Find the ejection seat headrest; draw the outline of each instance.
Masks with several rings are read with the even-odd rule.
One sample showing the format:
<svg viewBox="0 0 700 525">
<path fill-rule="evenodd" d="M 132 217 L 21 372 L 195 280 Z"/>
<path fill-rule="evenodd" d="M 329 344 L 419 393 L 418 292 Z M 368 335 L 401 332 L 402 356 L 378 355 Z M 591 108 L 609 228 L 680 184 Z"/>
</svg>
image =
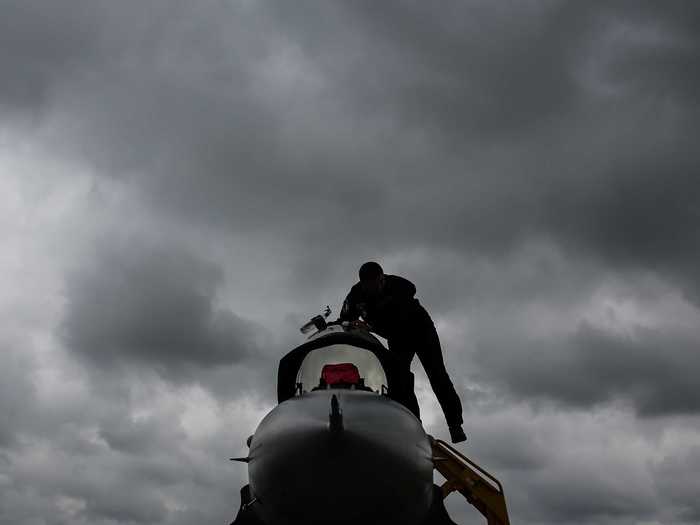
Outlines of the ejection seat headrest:
<svg viewBox="0 0 700 525">
<path fill-rule="evenodd" d="M 361 378 L 357 367 L 351 363 L 340 363 L 338 364 L 327 364 L 323 366 L 321 376 L 322 381 L 329 385 L 333 385 L 341 383 L 348 384 L 359 384 Z"/>
</svg>

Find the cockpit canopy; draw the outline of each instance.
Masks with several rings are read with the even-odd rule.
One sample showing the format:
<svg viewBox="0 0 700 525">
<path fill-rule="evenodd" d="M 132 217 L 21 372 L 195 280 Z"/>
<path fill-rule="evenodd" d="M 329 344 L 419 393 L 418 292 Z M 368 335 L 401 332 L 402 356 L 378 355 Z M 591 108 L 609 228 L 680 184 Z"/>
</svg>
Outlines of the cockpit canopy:
<svg viewBox="0 0 700 525">
<path fill-rule="evenodd" d="M 356 367 L 362 381 L 355 384 L 354 389 L 370 389 L 402 404 L 417 414 L 417 408 L 413 391 L 413 377 L 410 370 L 401 366 L 396 357 L 380 341 L 367 331 L 342 325 L 331 325 L 315 334 L 306 342 L 292 350 L 280 360 L 277 382 L 278 403 L 282 403 L 300 393 L 309 392 L 319 387 L 326 388 L 329 384 L 322 385 L 323 366 L 328 365 L 351 364 Z M 354 388 L 351 384 L 335 386 Z"/>
<path fill-rule="evenodd" d="M 345 343 L 338 343 L 311 350 L 303 360 L 297 376 L 297 385 L 301 384 L 301 392 L 307 392 L 319 388 L 343 387 L 369 390 L 379 393 L 388 386 L 386 375 L 381 363 L 375 354 L 364 348 Z M 333 372 L 333 376 L 344 375 L 341 380 L 329 382 L 329 371 Z M 350 381 L 353 366 L 358 374 L 358 381 Z M 351 365 L 344 367 L 341 371 L 341 365 Z"/>
</svg>

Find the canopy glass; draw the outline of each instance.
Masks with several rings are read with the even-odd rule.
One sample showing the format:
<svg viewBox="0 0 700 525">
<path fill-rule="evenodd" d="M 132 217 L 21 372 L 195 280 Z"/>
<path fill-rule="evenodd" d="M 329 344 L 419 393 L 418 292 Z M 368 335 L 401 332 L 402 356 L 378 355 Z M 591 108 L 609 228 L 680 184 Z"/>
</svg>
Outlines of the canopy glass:
<svg viewBox="0 0 700 525">
<path fill-rule="evenodd" d="M 333 344 L 328 346 L 315 349 L 309 352 L 302 362 L 297 378 L 297 383 L 301 383 L 302 392 L 308 392 L 319 385 L 323 366 L 329 364 L 352 363 L 357 367 L 365 386 L 378 393 L 382 392 L 382 387 L 387 385 L 386 375 L 379 360 L 375 354 L 363 348 L 347 344 Z"/>
</svg>

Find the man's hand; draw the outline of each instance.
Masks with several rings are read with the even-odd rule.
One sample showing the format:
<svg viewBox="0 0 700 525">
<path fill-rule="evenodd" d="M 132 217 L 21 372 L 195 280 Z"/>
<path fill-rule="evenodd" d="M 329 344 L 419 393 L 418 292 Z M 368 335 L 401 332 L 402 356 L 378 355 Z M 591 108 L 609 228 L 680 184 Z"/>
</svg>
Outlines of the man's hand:
<svg viewBox="0 0 700 525">
<path fill-rule="evenodd" d="M 350 327 L 356 329 L 361 329 L 369 331 L 371 330 L 371 327 L 365 321 L 357 319 L 359 320 L 350 321 Z"/>
</svg>

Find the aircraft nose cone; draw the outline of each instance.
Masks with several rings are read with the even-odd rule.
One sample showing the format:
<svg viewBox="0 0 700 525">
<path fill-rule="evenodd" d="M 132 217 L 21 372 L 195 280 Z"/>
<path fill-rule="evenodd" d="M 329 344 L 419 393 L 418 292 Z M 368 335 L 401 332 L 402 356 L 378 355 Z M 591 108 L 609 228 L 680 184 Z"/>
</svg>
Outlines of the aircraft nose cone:
<svg viewBox="0 0 700 525">
<path fill-rule="evenodd" d="M 432 465 L 430 445 L 420 422 L 405 408 L 374 393 L 350 391 L 341 393 L 319 391 L 282 403 L 263 420 L 255 434 L 251 444 L 249 471 L 251 489 L 260 502 L 258 509 L 266 523 L 311 524 L 332 522 L 369 524 L 393 522 L 400 517 L 403 524 L 419 523 L 432 503 Z"/>
</svg>

